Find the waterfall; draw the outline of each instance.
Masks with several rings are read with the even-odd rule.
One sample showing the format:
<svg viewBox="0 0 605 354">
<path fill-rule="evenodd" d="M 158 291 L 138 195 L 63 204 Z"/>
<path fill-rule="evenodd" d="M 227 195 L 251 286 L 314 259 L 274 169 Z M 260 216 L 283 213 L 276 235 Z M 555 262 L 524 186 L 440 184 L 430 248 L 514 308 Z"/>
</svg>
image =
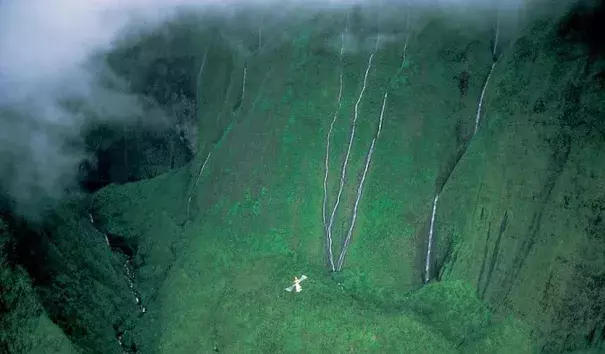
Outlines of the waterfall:
<svg viewBox="0 0 605 354">
<path fill-rule="evenodd" d="M 323 222 L 326 235 L 326 246 L 327 256 L 331 271 L 335 271 L 332 249 L 332 233 L 331 235 L 332 218 L 330 218 L 330 225 L 328 225 L 327 214 L 328 174 L 329 176 L 329 162 L 330 140 L 337 117 L 341 107 L 343 84 L 343 78 L 342 61 L 344 50 L 344 31 L 341 35 L 341 43 L 339 69 L 340 67 L 339 79 L 340 85 L 337 100 L 337 108 L 335 111 L 327 136 L 325 162 L 324 189 L 324 195 L 322 211 Z"/>
<path fill-rule="evenodd" d="M 425 271 L 425 284 L 430 280 L 430 267 L 432 248 L 433 243 L 434 227 L 437 205 L 439 194 L 437 194 L 434 199 L 433 203 L 430 223 L 427 250 L 426 256 Z"/>
<path fill-rule="evenodd" d="M 475 136 L 478 131 L 483 105 L 485 94 L 491 77 L 498 59 L 497 55 L 497 51 L 500 33 L 500 25 L 499 16 L 497 16 L 493 45 L 491 49 L 492 59 L 493 60 L 488 74 L 482 88 L 481 93 L 476 112 L 474 130 L 471 139 Z M 430 266 L 434 232 L 434 225 L 437 203 L 440 191 L 438 192 L 434 198 L 429 231 L 426 257 L 424 282 L 427 283 L 430 279 Z M 449 179 L 449 175 L 445 180 Z"/>
<path fill-rule="evenodd" d="M 377 38 L 375 47 L 368 60 L 368 64 L 365 73 L 362 88 L 359 96 L 355 104 L 353 121 L 346 155 L 343 163 L 339 189 L 334 207 L 332 211 L 327 229 L 331 231 L 337 208 L 338 208 L 343 191 L 346 177 L 346 171 L 350 155 L 355 134 L 356 124 L 358 118 L 359 106 L 364 94 L 367 84 L 367 80 L 373 59 L 378 49 L 379 39 Z M 340 258 L 344 258 L 343 249 L 339 258 L 340 263 Z M 337 266 L 336 270 L 339 270 Z"/>
<path fill-rule="evenodd" d="M 481 94 L 476 113 L 475 124 L 473 136 L 477 133 L 479 125 L 481 114 L 483 102 L 486 90 L 493 71 L 496 63 L 496 61 L 494 61 L 491 66 L 490 70 L 483 86 Z"/>
</svg>

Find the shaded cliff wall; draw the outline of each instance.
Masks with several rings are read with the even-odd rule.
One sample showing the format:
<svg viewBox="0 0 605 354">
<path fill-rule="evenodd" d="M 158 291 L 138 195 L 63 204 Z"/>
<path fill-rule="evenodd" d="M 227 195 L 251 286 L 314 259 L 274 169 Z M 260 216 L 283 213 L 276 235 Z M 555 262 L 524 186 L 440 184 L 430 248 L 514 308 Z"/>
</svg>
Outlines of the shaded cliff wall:
<svg viewBox="0 0 605 354">
<path fill-rule="evenodd" d="M 524 30 L 498 63 L 486 99 L 486 113 L 483 125 L 445 187 L 439 206 L 437 229 L 441 257 L 447 257 L 440 279 L 463 279 L 476 286 L 478 295 L 501 313 L 511 312 L 532 324 L 541 349 L 547 352 L 556 352 L 595 345 L 602 347 L 605 339 L 603 264 L 603 189 L 604 113 L 603 74 L 605 67 L 602 44 L 595 34 L 602 31 L 604 8 L 602 4 L 596 11 L 579 7 L 562 19 L 541 21 Z"/>
</svg>

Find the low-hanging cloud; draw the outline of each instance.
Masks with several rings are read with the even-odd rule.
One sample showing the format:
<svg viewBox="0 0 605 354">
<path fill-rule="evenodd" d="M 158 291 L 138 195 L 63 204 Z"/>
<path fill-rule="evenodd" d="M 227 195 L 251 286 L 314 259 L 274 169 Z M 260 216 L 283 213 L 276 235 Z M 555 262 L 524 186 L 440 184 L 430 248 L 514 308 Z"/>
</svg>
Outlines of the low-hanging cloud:
<svg viewBox="0 0 605 354">
<path fill-rule="evenodd" d="M 142 115 L 142 107 L 137 97 L 127 92 L 126 86 L 101 63 L 91 62 L 91 58 L 111 50 L 116 40 L 134 23 L 140 28 L 152 28 L 171 18 L 180 11 L 189 9 L 220 12 L 226 17 L 240 6 L 270 5 L 271 1 L 257 0 L 85 0 L 0 0 L 0 191 L 22 208 L 32 212 L 45 199 L 55 200 L 61 198 L 66 190 L 74 185 L 78 164 L 86 157 L 82 148 L 78 148 L 82 128 L 94 118 L 126 120 Z M 326 7 L 345 6 L 366 2 L 357 0 L 292 0 L 275 2 L 278 8 L 300 7 L 320 10 Z M 68 108 L 67 101 L 75 99 L 85 103 L 92 116 Z M 463 0 L 431 0 L 435 3 L 445 2 L 454 3 Z M 108 86 L 99 84 L 100 77 L 113 83 Z M 474 2 L 494 2 L 491 0 L 464 0 Z M 385 0 L 384 5 L 393 1 Z"/>
<path fill-rule="evenodd" d="M 35 213 L 43 201 L 60 199 L 66 190 L 74 186 L 79 163 L 85 158 L 80 139 L 81 130 L 92 119 L 104 118 L 119 119 L 131 119 L 142 114 L 142 107 L 137 97 L 120 88 L 120 80 L 109 72 L 108 68 L 90 62 L 93 56 L 108 50 L 124 28 L 136 17 L 155 25 L 170 16 L 167 6 L 145 7 L 142 1 L 98 1 L 56 0 L 38 1 L 6 0 L 0 2 L 0 161 L 0 190 L 24 213 Z M 89 114 L 84 114 L 70 107 L 68 101 L 84 103 Z M 112 89 L 98 83 L 100 74 L 105 82 L 112 81 Z"/>
</svg>

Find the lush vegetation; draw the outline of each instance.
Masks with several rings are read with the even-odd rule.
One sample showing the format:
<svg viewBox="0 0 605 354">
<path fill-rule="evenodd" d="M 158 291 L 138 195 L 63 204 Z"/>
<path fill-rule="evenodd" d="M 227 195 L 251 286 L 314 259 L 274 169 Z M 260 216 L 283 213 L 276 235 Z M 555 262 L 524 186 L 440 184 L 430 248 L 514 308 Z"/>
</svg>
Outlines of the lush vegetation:
<svg viewBox="0 0 605 354">
<path fill-rule="evenodd" d="M 187 18 L 139 41 L 126 42 L 106 59 L 119 74 L 130 78 L 133 90 L 166 106 L 184 108 L 176 116 L 192 122 L 191 101 L 195 100 L 195 152 L 192 160 L 155 177 L 121 185 L 111 184 L 83 201 L 58 209 L 42 228 L 29 235 L 30 244 L 44 244 L 31 261 L 21 252 L 21 267 L 0 274 L 13 289 L 0 295 L 2 311 L 20 317 L 19 306 L 5 294 L 33 294 L 25 273 L 37 283 L 37 297 L 30 297 L 83 351 L 201 353 L 215 352 L 308 353 L 326 352 L 427 353 L 522 353 L 600 350 L 604 344 L 602 300 L 602 182 L 603 141 L 598 116 L 602 115 L 602 58 L 585 46 L 578 21 L 550 13 L 517 25 L 516 31 L 503 34 L 478 133 L 473 135 L 478 99 L 493 61 L 494 12 L 461 22 L 465 10 L 428 12 L 401 6 L 386 12 L 376 7 L 357 7 L 347 16 L 341 11 L 270 18 L 243 11 L 233 25 Z M 333 251 L 336 259 L 349 229 L 372 138 L 376 139 L 342 272 L 331 272 L 328 266 L 325 225 L 322 214 L 327 136 L 335 116 L 329 151 L 326 205 L 331 212 L 336 200 L 354 118 L 358 119 L 333 228 Z M 427 282 L 423 282 L 431 207 L 436 193 L 441 193 L 437 210 L 434 249 Z M 300 293 L 284 291 L 300 274 L 307 275 Z M 5 343 L 19 343 L 14 331 L 8 332 Z M 133 275 L 124 272 L 125 261 L 132 266 Z M 133 301 L 139 295 L 145 311 Z M 382 116 L 382 133 L 376 138 Z"/>
</svg>

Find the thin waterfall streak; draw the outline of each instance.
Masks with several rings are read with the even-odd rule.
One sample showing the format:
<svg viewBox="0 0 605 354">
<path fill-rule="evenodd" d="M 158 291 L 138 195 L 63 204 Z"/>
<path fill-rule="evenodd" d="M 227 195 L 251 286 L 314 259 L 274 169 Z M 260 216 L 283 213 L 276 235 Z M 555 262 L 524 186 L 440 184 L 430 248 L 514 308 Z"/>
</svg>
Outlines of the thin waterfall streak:
<svg viewBox="0 0 605 354">
<path fill-rule="evenodd" d="M 366 88 L 368 75 L 370 70 L 372 61 L 377 49 L 378 44 L 378 40 L 377 38 L 376 46 L 374 52 L 372 52 L 368 61 L 368 65 L 365 72 L 363 84 L 362 89 L 358 98 L 355 105 L 354 121 L 354 125 L 355 124 L 358 117 L 358 113 L 359 105 L 363 97 Z"/>
<path fill-rule="evenodd" d="M 202 174 L 208 162 L 210 157 L 211 157 L 212 152 L 213 151 L 209 152 L 199 172 L 194 186 L 197 187 L 198 184 Z"/>
<path fill-rule="evenodd" d="M 323 182 L 324 192 L 324 196 L 322 210 L 322 216 L 324 228 L 325 228 L 327 232 L 327 214 L 326 216 L 327 208 L 327 186 L 328 172 L 327 172 L 329 167 L 328 158 L 327 154 L 326 153 L 325 165 L 324 184 Z M 326 147 L 326 151 L 329 151 L 329 142 L 328 142 Z M 330 133 L 328 133 L 329 137 Z"/>
<path fill-rule="evenodd" d="M 323 217 L 324 227 L 327 228 L 327 185 L 329 166 L 329 160 L 330 140 L 333 130 L 341 105 L 343 85 L 342 58 L 344 43 L 344 33 L 342 37 L 343 42 L 341 47 L 340 68 L 340 73 L 339 77 L 340 83 L 339 92 L 337 100 L 337 108 L 334 114 L 327 137 L 326 151 L 325 164 L 324 189 Z"/>
<path fill-rule="evenodd" d="M 345 33 L 348 33 L 348 27 L 349 19 L 349 15 L 348 11 L 346 12 L 345 13 Z"/>
<path fill-rule="evenodd" d="M 497 48 L 499 37 L 499 23 L 496 28 L 496 30 L 494 42 L 492 53 L 493 60 L 495 61 L 497 57 L 496 52 L 497 54 Z"/>
<path fill-rule="evenodd" d="M 492 50 L 492 56 L 494 61 L 498 60 L 497 59 L 497 46 L 499 41 L 500 29 L 500 19 L 499 12 L 497 9 L 496 20 L 496 25 L 494 42 Z"/>
<path fill-rule="evenodd" d="M 333 209 L 331 215 L 329 222 L 328 229 L 331 231 L 334 220 L 336 212 L 340 202 L 344 187 L 344 183 L 346 175 L 346 168 L 350 154 L 351 146 L 352 142 L 355 132 L 355 126 L 352 127 L 352 133 L 350 137 L 349 148 L 346 155 L 344 160 L 343 167 L 340 180 L 340 184 L 335 204 Z"/>
<path fill-rule="evenodd" d="M 406 30 L 406 36 L 404 42 L 403 59 L 403 63 L 405 63 L 407 49 L 409 41 L 409 31 L 410 33 L 409 26 L 409 12 L 408 14 L 408 18 L 407 22 L 408 22 Z"/>
<path fill-rule="evenodd" d="M 408 10 L 406 22 L 406 34 L 404 42 L 403 56 L 401 64 L 398 73 L 402 71 L 404 67 L 406 59 L 406 56 L 409 39 L 409 20 L 410 12 L 409 3 L 408 5 Z"/>
<path fill-rule="evenodd" d="M 198 185 L 201 177 L 206 166 L 212 153 L 212 151 L 210 151 L 207 156 L 199 172 L 193 187 L 192 188 L 190 192 L 190 195 L 188 199 L 187 206 L 187 218 L 189 215 L 189 209 L 190 205 L 193 195 L 193 193 L 195 189 Z"/>
<path fill-rule="evenodd" d="M 359 203 L 361 198 L 364 184 L 371 160 L 374 149 L 376 138 L 374 138 L 371 144 L 366 161 L 363 174 L 359 185 L 353 211 L 353 215 L 350 226 L 339 257 L 338 264 L 338 271 L 340 271 L 344 262 L 344 258 L 346 253 L 352 237 L 352 233 L 355 225 Z"/>
<path fill-rule="evenodd" d="M 335 271 L 332 249 L 332 230 L 333 220 L 335 213 L 336 207 L 335 207 L 330 219 L 330 223 L 327 230 L 328 242 L 329 251 L 330 259 L 330 264 L 332 271 Z M 331 131 L 333 128 L 333 126 L 341 106 L 341 102 L 343 82 L 343 74 L 341 69 L 340 78 L 340 87 L 338 101 L 338 110 L 335 114 L 331 127 Z M 327 201 L 327 182 L 328 172 L 327 174 L 328 168 L 328 156 L 326 156 L 326 178 L 325 183 L 326 197 Z M 343 192 L 339 190 L 338 202 L 339 201 L 342 193 Z M 329 150 L 329 145 L 326 149 Z"/>
<path fill-rule="evenodd" d="M 385 91 L 385 92 L 382 105 L 380 117 L 378 131 L 376 136 L 376 140 L 380 135 L 381 131 L 383 122 L 383 119 L 385 108 L 388 95 L 388 87 Z"/>
<path fill-rule="evenodd" d="M 425 267 L 425 284 L 430 280 L 430 266 L 432 247 L 434 231 L 434 224 L 436 213 L 437 204 L 439 196 L 439 194 L 437 194 L 434 199 L 433 204 L 430 224 L 427 251 Z"/>
<path fill-rule="evenodd" d="M 247 65 L 245 65 L 243 70 L 243 74 L 242 91 L 241 104 L 243 105 L 244 100 L 245 96 L 246 78 L 247 76 Z"/>
<path fill-rule="evenodd" d="M 403 68 L 404 64 L 405 66 L 406 56 L 408 43 L 409 31 L 406 35 L 404 46 L 403 54 L 402 63 L 401 67 Z"/>
<path fill-rule="evenodd" d="M 328 250 L 328 254 L 330 266 L 331 271 L 334 272 L 336 269 L 334 263 L 332 248 L 332 241 L 331 230 L 327 230 L 328 240 L 328 242 L 326 246 Z"/>
<path fill-rule="evenodd" d="M 207 52 L 208 54 L 207 50 L 204 55 L 202 63 L 200 67 L 196 81 L 196 85 L 197 85 L 196 89 L 200 88 L 199 87 L 199 82 L 200 80 L 205 67 L 207 56 Z"/>
<path fill-rule="evenodd" d="M 331 214 L 330 221 L 328 226 L 331 230 L 333 224 L 336 211 L 339 205 L 343 190 L 346 176 L 346 169 L 350 155 L 355 134 L 356 127 L 356 123 L 358 116 L 358 111 L 359 105 L 362 99 L 366 88 L 368 75 L 370 70 L 373 58 L 377 50 L 378 46 L 378 40 L 377 38 L 375 49 L 370 56 L 368 61 L 368 65 L 365 72 L 362 88 L 359 96 L 357 101 L 355 105 L 354 114 L 351 133 L 349 141 L 346 155 L 343 164 L 341 176 L 339 189 L 334 207 Z"/>
<path fill-rule="evenodd" d="M 388 86 L 385 90 L 380 116 L 378 129 L 375 138 L 373 139 L 367 156 L 363 174 L 360 183 L 358 187 L 356 199 L 354 206 L 352 221 L 339 256 L 338 265 L 338 270 L 340 271 L 344 262 L 344 258 L 351 240 L 353 231 L 357 216 L 357 212 L 360 200 L 363 190 L 363 188 L 366 177 L 371 161 L 376 142 L 379 137 L 381 132 L 384 114 L 386 103 L 388 96 Z"/>
<path fill-rule="evenodd" d="M 490 70 L 483 87 L 480 97 L 476 114 L 476 117 L 474 131 L 473 136 L 477 133 L 480 120 L 481 113 L 482 107 L 483 102 L 486 90 L 487 87 L 496 63 L 497 62 L 493 62 L 491 66 Z"/>
<path fill-rule="evenodd" d="M 326 234 L 327 242 L 328 259 L 330 263 L 331 270 L 335 272 L 335 268 L 333 258 L 332 249 L 331 224 L 328 228 L 327 221 L 327 202 L 328 186 L 329 164 L 330 138 L 341 107 L 341 103 L 343 87 L 343 81 L 342 58 L 344 51 L 344 32 L 341 37 L 342 41 L 340 53 L 340 57 L 339 66 L 340 70 L 339 79 L 339 91 L 337 101 L 337 108 L 334 114 L 327 137 L 326 150 L 325 165 L 324 188 L 324 196 L 322 212 L 323 222 Z"/>
</svg>

